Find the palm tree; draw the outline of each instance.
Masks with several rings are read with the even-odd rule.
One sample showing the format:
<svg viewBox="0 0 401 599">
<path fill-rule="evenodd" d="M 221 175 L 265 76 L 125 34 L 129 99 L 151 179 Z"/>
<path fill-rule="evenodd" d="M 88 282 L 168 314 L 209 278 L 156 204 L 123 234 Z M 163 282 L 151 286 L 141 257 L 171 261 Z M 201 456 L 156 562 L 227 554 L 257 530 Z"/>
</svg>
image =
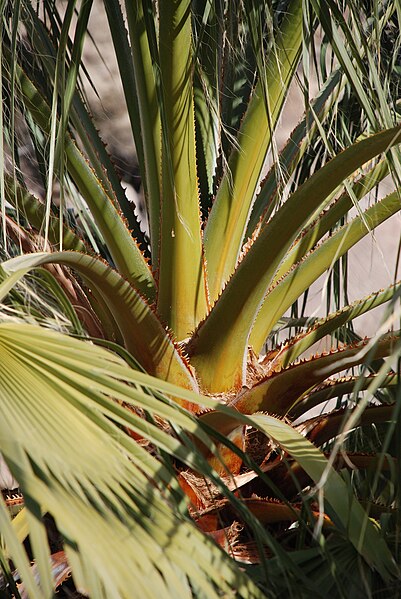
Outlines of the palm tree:
<svg viewBox="0 0 401 599">
<path fill-rule="evenodd" d="M 398 379 L 399 333 L 386 330 L 397 320 L 398 283 L 349 305 L 346 299 L 347 251 L 398 211 L 399 145 L 397 67 L 398 4 L 309 0 L 208 2 L 135 0 L 122 7 L 114 0 L 104 2 L 138 157 L 149 231 L 144 233 L 93 122 L 83 94 L 81 57 L 92 1 L 67 2 L 62 18 L 54 2 L 22 2 L 2 3 L 2 154 L 10 159 L 0 178 L 3 255 L 0 295 L 4 305 L 0 327 L 0 449 L 26 504 L 13 520 L 0 502 L 1 566 L 10 596 L 50 597 L 71 572 L 76 590 L 94 597 L 214 597 L 235 593 L 239 596 L 339 596 L 395 587 L 398 576 Z M 305 114 L 279 154 L 275 139 L 288 90 L 299 83 L 305 96 Z M 312 284 L 329 272 L 329 312 L 323 317 L 305 317 L 306 296 Z M 351 326 L 356 317 L 388 302 L 388 319 L 372 339 L 358 337 Z M 47 190 L 43 200 L 31 194 L 22 160 L 21 130 L 32 147 L 34 165 Z M 365 208 L 360 201 L 391 174 L 395 191 Z M 306 359 L 303 354 L 330 335 L 330 350 Z M 309 99 L 309 68 L 315 71 L 320 87 L 314 100 Z M 55 537 L 44 525 L 43 515 L 54 519 Z M 335 398 L 321 416 L 310 413 Z M 53 200 L 56 179 L 60 187 L 59 202 Z M 279 343 L 279 335 L 288 328 L 289 339 Z"/>
</svg>

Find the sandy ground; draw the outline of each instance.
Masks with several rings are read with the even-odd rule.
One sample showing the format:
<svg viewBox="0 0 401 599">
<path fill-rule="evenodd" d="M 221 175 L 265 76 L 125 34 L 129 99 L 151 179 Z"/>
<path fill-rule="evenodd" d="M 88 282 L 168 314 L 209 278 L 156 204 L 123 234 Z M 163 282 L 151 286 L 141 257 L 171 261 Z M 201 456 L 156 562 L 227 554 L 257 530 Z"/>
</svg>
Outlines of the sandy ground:
<svg viewBox="0 0 401 599">
<path fill-rule="evenodd" d="M 89 24 L 89 31 L 93 41 L 87 38 L 84 49 L 83 60 L 90 74 L 93 87 L 87 82 L 85 87 L 90 104 L 103 139 L 107 144 L 110 151 L 124 161 L 128 172 L 136 164 L 133 138 L 127 112 L 125 108 L 124 97 L 121 81 L 104 10 L 103 3 L 98 0 L 94 2 Z"/>
<path fill-rule="evenodd" d="M 105 18 L 101 2 L 95 2 L 89 28 L 97 47 L 89 39 L 85 45 L 84 60 L 90 72 L 99 97 L 87 85 L 87 92 L 100 130 L 112 153 L 116 154 L 124 163 L 128 174 L 135 163 L 135 153 L 128 119 L 124 106 L 122 88 Z M 398 214 L 376 229 L 374 233 L 358 244 L 349 254 L 350 277 L 349 282 L 349 294 L 351 301 L 390 284 L 395 280 L 395 268 L 401 232 L 401 218 Z M 293 89 L 286 104 L 276 144 L 282 145 L 291 132 L 301 115 L 302 109 L 302 99 L 299 91 Z M 362 317 L 355 321 L 357 331 L 363 335 L 374 334 L 384 311 L 380 310 L 367 317 Z M 317 315 L 325 314 L 325 299 L 322 287 L 325 277 L 321 278 L 312 288 L 310 310 Z M 399 328 L 399 324 L 395 323 L 394 328 Z"/>
</svg>

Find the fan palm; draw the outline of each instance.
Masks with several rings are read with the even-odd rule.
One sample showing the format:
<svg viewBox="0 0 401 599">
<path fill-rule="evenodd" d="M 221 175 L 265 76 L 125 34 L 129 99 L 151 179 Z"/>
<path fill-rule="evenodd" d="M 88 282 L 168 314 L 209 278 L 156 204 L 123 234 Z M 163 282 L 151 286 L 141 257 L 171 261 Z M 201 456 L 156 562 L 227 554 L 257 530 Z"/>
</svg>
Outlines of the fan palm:
<svg viewBox="0 0 401 599">
<path fill-rule="evenodd" d="M 12 159 L 0 178 L 4 255 L 0 291 L 5 319 L 0 325 L 0 366 L 1 451 L 24 496 L 25 507 L 13 521 L 0 503 L 0 526 L 4 540 L 1 562 L 10 593 L 49 598 L 71 571 L 77 589 L 94 597 L 217 596 L 235 591 L 239 596 L 319 593 L 365 592 L 364 586 L 391 588 L 399 574 L 397 536 L 397 451 L 388 451 L 399 424 L 397 399 L 398 375 L 386 358 L 400 355 L 399 332 L 380 330 L 374 339 L 358 338 L 351 327 L 354 318 L 389 301 L 389 325 L 393 325 L 399 283 L 351 304 L 340 304 L 339 264 L 345 271 L 347 251 L 400 209 L 398 189 L 366 208 L 360 201 L 390 173 L 397 184 L 399 171 L 396 67 L 398 3 L 366 4 L 291 0 L 284 2 L 127 1 L 123 11 L 116 0 L 104 0 L 138 158 L 150 233 L 144 233 L 94 125 L 85 101 L 80 76 L 82 47 L 93 2 L 89 1 L 67 3 L 62 19 L 54 3 L 2 2 L 3 152 Z M 297 314 L 297 301 L 328 270 L 332 279 L 337 310 L 317 319 Z M 306 97 L 306 113 L 279 155 L 274 141 L 288 90 L 298 79 Z M 18 123 L 29 139 L 47 192 L 43 202 L 29 191 L 22 161 Z M 314 101 L 308 100 L 308 63 L 314 63 L 321 85 Z M 381 429 L 367 455 L 358 434 L 373 424 Z M 331 350 L 303 360 L 305 352 L 331 334 Z M 57 548 L 41 523 L 44 513 L 55 518 Z M 309 410 L 341 396 L 332 412 L 312 417 Z M 381 51 L 381 45 L 393 35 L 394 53 Z M 365 368 L 346 377 L 332 378 L 361 364 Z M 52 200 L 56 177 L 60 186 L 59 205 Z M 314 43 L 323 34 L 319 67 Z M 290 328 L 291 337 L 279 345 L 278 334 Z M 10 558 L 23 582 L 17 587 Z M 29 535 L 28 555 L 20 543 Z"/>
</svg>

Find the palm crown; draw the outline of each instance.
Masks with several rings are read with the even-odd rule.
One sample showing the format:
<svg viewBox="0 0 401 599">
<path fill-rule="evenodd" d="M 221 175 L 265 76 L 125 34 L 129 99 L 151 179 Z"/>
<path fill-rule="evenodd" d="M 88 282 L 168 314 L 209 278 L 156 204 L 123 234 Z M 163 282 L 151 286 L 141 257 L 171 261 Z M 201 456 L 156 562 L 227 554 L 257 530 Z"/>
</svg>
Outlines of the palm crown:
<svg viewBox="0 0 401 599">
<path fill-rule="evenodd" d="M 138 156 L 149 231 L 144 233 L 91 119 L 80 84 L 81 52 L 92 2 L 68 3 L 62 20 L 53 3 L 44 2 L 40 13 L 27 1 L 11 9 L 3 2 L 3 90 L 5 107 L 2 124 L 13 166 L 1 177 L 4 251 L 18 255 L 3 261 L 0 294 L 8 310 L 13 307 L 19 318 L 36 318 L 43 327 L 8 320 L 0 325 L 2 452 L 25 497 L 26 507 L 12 522 L 1 508 L 6 549 L 3 558 L 12 557 L 31 596 L 51 596 L 55 584 L 48 556 L 52 552 L 38 518 L 47 511 L 54 517 L 65 552 L 52 557 L 61 561 L 64 577 L 72 569 L 75 586 L 94 596 L 127 596 L 138 585 L 138 596 L 154 596 L 146 584 L 150 573 L 163 596 L 216 596 L 235 587 L 241 596 L 263 596 L 263 588 L 280 595 L 283 570 L 301 594 L 315 591 L 318 578 L 341 597 L 343 583 L 330 569 L 330 559 L 360 560 L 362 576 L 379 586 L 399 576 L 392 550 L 394 528 L 382 524 L 396 504 L 397 494 L 389 491 L 398 450 L 382 457 L 399 422 L 394 413 L 398 376 L 382 358 L 399 355 L 399 332 L 381 333 L 373 340 L 358 338 L 351 325 L 354 318 L 388 301 L 392 310 L 399 293 L 399 283 L 352 304 L 339 305 L 339 282 L 334 281 L 338 310 L 318 319 L 297 314 L 297 301 L 326 270 L 335 275 L 351 247 L 400 209 L 398 189 L 364 209 L 358 203 L 391 172 L 396 183 L 399 173 L 396 71 L 388 53 L 374 54 L 390 39 L 398 18 L 396 3 L 384 3 L 371 19 L 368 4 L 290 0 L 283 2 L 126 1 L 123 14 L 118 1 L 104 1 Z M 274 138 L 288 91 L 304 64 L 303 92 L 308 99 L 307 72 L 317 30 L 322 35 L 319 91 L 278 157 Z M 44 203 L 30 193 L 20 169 L 16 117 L 24 119 L 48 193 Z M 373 453 L 339 453 L 347 431 L 373 423 L 382 429 Z M 23 549 L 15 542 L 28 534 L 41 579 L 39 591 Z M 301 357 L 328 334 L 335 342 L 330 350 L 307 359 Z M 305 419 L 312 408 L 345 395 L 330 414 Z M 61 318 L 66 330 L 91 342 L 49 331 L 50 313 Z M 62 211 L 75 200 L 81 224 L 69 222 Z M 359 364 L 367 364 L 365 374 L 332 377 Z M 60 207 L 51 200 L 55 177 L 61 184 Z M 354 432 L 345 448 L 364 450 Z M 287 328 L 293 336 L 278 345 L 277 334 Z M 18 286 L 26 275 L 34 272 L 25 287 L 25 299 Z M 249 563 L 250 579 L 235 562 Z M 76 16 L 75 35 L 69 39 L 70 26 Z M 119 558 L 107 564 L 110 550 Z M 317 494 L 304 494 L 316 484 Z M 301 569 L 310 569 L 309 583 Z M 354 206 L 358 214 L 345 219 Z"/>
</svg>

